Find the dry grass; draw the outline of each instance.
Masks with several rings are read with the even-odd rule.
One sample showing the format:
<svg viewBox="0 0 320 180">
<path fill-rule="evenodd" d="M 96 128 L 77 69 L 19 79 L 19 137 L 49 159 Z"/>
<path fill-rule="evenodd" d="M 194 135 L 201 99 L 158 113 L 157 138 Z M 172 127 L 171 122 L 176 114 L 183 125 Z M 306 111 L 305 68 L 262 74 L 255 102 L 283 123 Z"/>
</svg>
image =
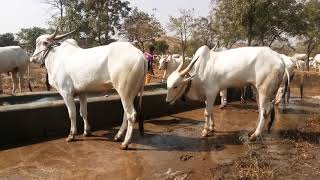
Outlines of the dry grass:
<svg viewBox="0 0 320 180">
<path fill-rule="evenodd" d="M 246 154 L 229 164 L 222 164 L 212 169 L 212 172 L 214 179 L 303 179 L 310 176 L 315 177 L 320 177 L 320 158 L 318 155 L 320 152 L 320 117 L 315 115 L 306 120 L 304 127 L 295 130 L 285 131 L 279 134 L 279 138 L 265 140 L 264 142 L 253 144 L 246 144 L 247 149 Z"/>
</svg>

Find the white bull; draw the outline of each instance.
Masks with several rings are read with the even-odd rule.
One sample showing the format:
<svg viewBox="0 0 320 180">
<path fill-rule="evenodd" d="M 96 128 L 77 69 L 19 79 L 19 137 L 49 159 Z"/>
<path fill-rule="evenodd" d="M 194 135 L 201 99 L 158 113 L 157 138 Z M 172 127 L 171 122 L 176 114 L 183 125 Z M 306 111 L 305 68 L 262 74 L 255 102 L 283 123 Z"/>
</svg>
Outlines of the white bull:
<svg viewBox="0 0 320 180">
<path fill-rule="evenodd" d="M 134 107 L 134 99 L 140 91 L 140 106 L 144 83 L 144 79 L 147 69 L 147 64 L 141 51 L 128 42 L 115 42 L 105 46 L 99 46 L 94 48 L 84 49 L 80 48 L 73 39 L 65 40 L 59 47 L 57 41 L 73 32 L 58 36 L 55 33 L 51 35 L 42 35 L 37 38 L 35 51 L 30 61 L 40 62 L 44 63 L 48 72 L 50 85 L 56 89 L 63 98 L 66 104 L 71 122 L 70 134 L 65 141 L 70 141 L 74 140 L 77 133 L 76 122 L 76 107 L 74 101 L 74 96 L 79 94 L 80 108 L 80 114 L 84 122 L 84 136 L 90 134 L 90 127 L 87 118 L 87 101 L 86 92 L 104 92 L 112 88 L 116 89 L 121 99 L 124 110 L 123 120 L 122 125 L 114 139 L 119 140 L 126 129 L 127 130 L 124 142 L 122 144 L 121 149 L 127 149 L 131 139 L 133 128 L 136 118 L 136 111 Z"/>
<path fill-rule="evenodd" d="M 320 54 L 316 54 L 314 58 L 313 58 L 315 70 L 317 73 L 317 68 L 320 73 Z"/>
<path fill-rule="evenodd" d="M 24 81 L 23 77 L 28 67 L 29 63 L 29 57 L 26 51 L 24 50 L 19 46 L 8 46 L 6 47 L 0 47 L 0 94 L 2 91 L 2 82 L 1 73 L 11 73 L 11 75 L 13 83 L 12 93 L 14 93 L 15 92 L 18 85 L 17 75 L 19 75 L 19 90 L 20 94 L 22 92 L 23 82 Z M 31 92 L 30 86 L 29 84 L 29 88 Z"/>
<path fill-rule="evenodd" d="M 164 82 L 167 76 L 168 76 L 178 67 L 182 60 L 182 57 L 178 57 L 174 55 L 169 55 L 167 56 L 162 56 L 159 61 L 159 65 L 158 69 L 161 70 L 165 70 L 162 78 L 161 81 Z M 187 64 L 186 62 L 185 64 Z"/>
<path fill-rule="evenodd" d="M 255 131 L 250 137 L 250 140 L 254 140 L 261 134 L 265 121 L 271 114 L 274 119 L 274 105 L 272 101 L 275 97 L 277 91 L 282 81 L 285 70 L 285 65 L 280 55 L 274 51 L 267 47 L 249 47 L 239 48 L 218 52 L 212 52 L 206 45 L 198 49 L 193 59 L 186 69 L 182 69 L 182 64 L 168 77 L 167 84 L 168 91 L 166 101 L 172 104 L 183 95 L 191 99 L 205 101 L 206 105 L 204 114 L 205 116 L 205 125 L 201 134 L 205 137 L 212 131 L 214 130 L 213 111 L 213 105 L 218 92 L 229 87 L 242 87 L 249 84 L 253 85 L 257 92 L 257 96 L 259 111 L 259 122 Z M 273 121 L 272 117 L 268 127 L 270 130 Z"/>
<path fill-rule="evenodd" d="M 286 82 L 282 82 L 281 85 L 278 90 L 275 101 L 275 104 L 279 104 L 281 101 L 281 100 L 285 103 L 289 103 L 290 93 L 290 82 L 288 82 L 287 79 L 288 79 L 286 76 L 288 76 L 285 72 L 285 77 L 285 78 L 282 80 Z M 289 77 L 289 81 L 292 81 L 294 74 L 294 68 L 295 66 L 293 61 L 292 58 L 283 54 L 280 54 L 284 62 L 289 75 Z M 287 95 L 287 98 L 284 97 Z"/>
</svg>

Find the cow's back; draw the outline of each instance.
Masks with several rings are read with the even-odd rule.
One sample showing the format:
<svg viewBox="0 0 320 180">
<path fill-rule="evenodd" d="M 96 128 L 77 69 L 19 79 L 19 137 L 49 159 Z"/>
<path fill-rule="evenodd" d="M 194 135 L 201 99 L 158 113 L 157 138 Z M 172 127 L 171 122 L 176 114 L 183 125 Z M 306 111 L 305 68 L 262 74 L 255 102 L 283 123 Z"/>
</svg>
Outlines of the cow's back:
<svg viewBox="0 0 320 180">
<path fill-rule="evenodd" d="M 314 62 L 320 63 L 320 54 L 316 54 L 314 58 Z"/>
<path fill-rule="evenodd" d="M 66 73 L 68 76 L 63 76 L 64 78 L 69 76 L 71 82 L 76 90 L 77 91 L 100 91 L 107 90 L 111 88 L 125 83 L 136 76 L 140 77 L 142 73 L 144 73 L 145 60 L 142 52 L 129 43 L 125 42 L 115 42 L 108 45 L 86 49 L 67 47 L 73 52 L 67 54 L 60 54 L 55 66 L 55 71 L 62 74 Z M 62 85 L 63 81 L 57 79 L 53 81 L 59 81 L 58 86 Z"/>
<path fill-rule="evenodd" d="M 24 68 L 28 65 L 29 61 L 29 58 L 27 54 L 21 47 L 17 46 L 9 46 L 5 47 L 0 47 L 0 72 L 7 72 L 11 71 L 15 68 L 23 67 Z"/>
<path fill-rule="evenodd" d="M 241 48 L 238 48 L 227 50 L 220 52 L 215 52 L 209 51 L 209 55 L 204 55 L 210 57 L 207 61 L 203 61 L 204 65 L 203 76 L 207 78 L 206 80 L 208 84 L 212 84 L 212 82 L 220 82 L 221 87 L 220 88 L 224 89 L 224 86 L 229 87 L 229 84 L 233 84 L 235 88 L 249 83 L 255 84 L 258 81 L 264 81 L 260 78 L 264 78 L 266 77 L 274 72 L 279 72 L 279 74 L 283 74 L 284 68 L 284 64 L 279 54 L 267 47 L 245 47 Z"/>
</svg>

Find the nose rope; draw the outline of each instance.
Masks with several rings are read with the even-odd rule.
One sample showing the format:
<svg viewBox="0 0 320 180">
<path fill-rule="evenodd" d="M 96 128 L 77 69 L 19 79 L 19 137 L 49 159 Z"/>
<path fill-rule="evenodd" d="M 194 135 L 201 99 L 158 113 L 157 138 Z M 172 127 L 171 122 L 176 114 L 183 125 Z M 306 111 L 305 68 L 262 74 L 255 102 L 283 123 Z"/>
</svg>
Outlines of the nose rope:
<svg viewBox="0 0 320 180">
<path fill-rule="evenodd" d="M 192 80 L 189 80 L 186 88 L 185 91 L 182 96 L 182 99 L 185 99 L 190 90 L 192 82 Z M 187 73 L 187 77 L 191 77 L 189 73 Z"/>
</svg>

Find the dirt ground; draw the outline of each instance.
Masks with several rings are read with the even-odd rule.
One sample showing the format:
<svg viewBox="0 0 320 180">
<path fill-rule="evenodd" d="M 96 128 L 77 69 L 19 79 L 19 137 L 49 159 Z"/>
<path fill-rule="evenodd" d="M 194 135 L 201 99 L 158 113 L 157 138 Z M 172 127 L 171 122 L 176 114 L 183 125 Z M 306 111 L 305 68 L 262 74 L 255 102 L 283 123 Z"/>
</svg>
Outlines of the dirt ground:
<svg viewBox="0 0 320 180">
<path fill-rule="evenodd" d="M 251 143 L 247 141 L 248 133 L 255 128 L 257 116 L 257 108 L 254 102 L 248 102 L 242 106 L 239 102 L 230 103 L 225 109 L 214 108 L 215 125 L 216 131 L 213 136 L 206 138 L 200 138 L 200 134 L 204 124 L 203 108 L 191 111 L 153 119 L 147 120 L 145 125 L 146 131 L 145 136 L 141 137 L 136 130 L 129 150 L 123 151 L 119 149 L 120 143 L 112 140 L 119 127 L 109 128 L 104 131 L 94 132 L 92 137 L 85 138 L 80 135 L 76 137 L 78 141 L 67 143 L 62 139 L 58 139 L 36 144 L 26 145 L 19 147 L 0 150 L 0 178 L 7 179 L 129 179 L 175 179 L 179 180 L 190 179 L 298 179 L 320 179 L 320 131 L 319 96 L 311 96 L 307 93 L 302 101 L 296 96 L 292 97 L 289 105 L 282 105 L 276 109 L 276 119 L 271 134 L 264 132 L 262 137 L 257 142 Z M 293 92 L 298 92 L 298 89 L 293 89 Z"/>
</svg>

